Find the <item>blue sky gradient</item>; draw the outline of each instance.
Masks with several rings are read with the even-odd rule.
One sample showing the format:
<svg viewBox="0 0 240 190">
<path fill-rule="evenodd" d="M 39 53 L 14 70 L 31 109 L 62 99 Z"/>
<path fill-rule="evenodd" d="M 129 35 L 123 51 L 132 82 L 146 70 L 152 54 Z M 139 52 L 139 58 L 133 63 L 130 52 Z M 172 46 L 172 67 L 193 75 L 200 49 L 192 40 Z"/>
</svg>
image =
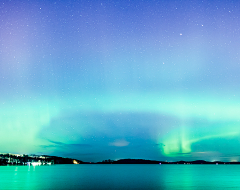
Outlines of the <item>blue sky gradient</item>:
<svg viewBox="0 0 240 190">
<path fill-rule="evenodd" d="M 100 161 L 105 159 L 138 158 L 174 161 L 203 159 L 208 160 L 239 161 L 240 131 L 240 86 L 240 52 L 239 48 L 240 40 L 240 1 L 150 1 L 114 1 L 36 1 L 2 1 L 0 5 L 0 145 L 1 152 L 46 154 L 76 158 L 86 161 Z"/>
</svg>

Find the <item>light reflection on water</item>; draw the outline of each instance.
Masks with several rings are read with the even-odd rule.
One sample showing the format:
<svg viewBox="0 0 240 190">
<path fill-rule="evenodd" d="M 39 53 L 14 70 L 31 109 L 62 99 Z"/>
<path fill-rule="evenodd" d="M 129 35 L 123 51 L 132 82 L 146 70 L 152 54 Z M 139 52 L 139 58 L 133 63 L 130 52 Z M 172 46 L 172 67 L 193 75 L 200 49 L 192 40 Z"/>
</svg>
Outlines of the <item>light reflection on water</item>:
<svg viewBox="0 0 240 190">
<path fill-rule="evenodd" d="M 240 185 L 239 181 L 240 177 L 240 165 L 158 165 L 114 165 L 63 165 L 41 166 L 0 166 L 0 189 L 28 189 L 34 190 L 47 189 L 45 190 L 66 189 L 192 189 L 223 189 L 234 188 L 239 189 Z"/>
</svg>

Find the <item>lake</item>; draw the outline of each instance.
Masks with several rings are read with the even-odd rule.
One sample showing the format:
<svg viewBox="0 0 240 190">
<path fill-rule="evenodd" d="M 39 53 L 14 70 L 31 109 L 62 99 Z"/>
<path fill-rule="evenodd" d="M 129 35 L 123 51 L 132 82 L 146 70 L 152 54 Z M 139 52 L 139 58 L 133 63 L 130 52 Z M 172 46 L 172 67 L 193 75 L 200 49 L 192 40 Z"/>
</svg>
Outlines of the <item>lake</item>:
<svg viewBox="0 0 240 190">
<path fill-rule="evenodd" d="M 211 190 L 218 189 L 240 189 L 240 165 L 119 165 L 115 164 L 103 165 L 94 164 L 90 165 L 81 164 L 83 165 L 63 165 L 41 166 L 0 166 L 0 189 L 46 190 L 53 190 L 90 189 L 189 189 L 194 190 L 207 189 Z"/>
</svg>

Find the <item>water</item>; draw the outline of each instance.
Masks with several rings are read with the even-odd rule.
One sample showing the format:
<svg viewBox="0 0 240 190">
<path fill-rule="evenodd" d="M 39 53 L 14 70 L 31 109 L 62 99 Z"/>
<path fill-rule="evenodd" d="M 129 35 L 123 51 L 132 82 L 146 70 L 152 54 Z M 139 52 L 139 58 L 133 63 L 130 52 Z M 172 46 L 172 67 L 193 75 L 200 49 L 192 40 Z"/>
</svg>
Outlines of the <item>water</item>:
<svg viewBox="0 0 240 190">
<path fill-rule="evenodd" d="M 112 165 L 63 165 L 41 166 L 0 166 L 0 189 L 13 189 L 36 190 L 53 190 L 90 189 L 172 189 L 185 189 L 194 190 L 207 189 L 211 190 L 218 189 L 240 189 L 240 165 L 116 165 L 110 164 Z"/>
</svg>

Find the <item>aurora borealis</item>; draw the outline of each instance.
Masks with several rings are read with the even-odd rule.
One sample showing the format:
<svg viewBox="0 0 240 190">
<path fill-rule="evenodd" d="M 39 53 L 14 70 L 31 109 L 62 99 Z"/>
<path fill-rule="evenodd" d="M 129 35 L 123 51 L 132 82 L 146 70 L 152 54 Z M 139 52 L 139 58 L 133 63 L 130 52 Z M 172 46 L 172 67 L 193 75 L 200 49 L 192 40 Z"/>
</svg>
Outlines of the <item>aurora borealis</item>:
<svg viewBox="0 0 240 190">
<path fill-rule="evenodd" d="M 171 161 L 205 159 L 205 160 L 240 161 L 240 74 L 240 21 L 240 1 L 153 1 L 116 0 L 100 1 L 39 1 L 33 1 L 1 1 L 0 10 L 0 152 L 45 154 L 77 158 L 84 161 L 100 161 L 106 159 L 135 158 L 165 160 Z"/>
</svg>

